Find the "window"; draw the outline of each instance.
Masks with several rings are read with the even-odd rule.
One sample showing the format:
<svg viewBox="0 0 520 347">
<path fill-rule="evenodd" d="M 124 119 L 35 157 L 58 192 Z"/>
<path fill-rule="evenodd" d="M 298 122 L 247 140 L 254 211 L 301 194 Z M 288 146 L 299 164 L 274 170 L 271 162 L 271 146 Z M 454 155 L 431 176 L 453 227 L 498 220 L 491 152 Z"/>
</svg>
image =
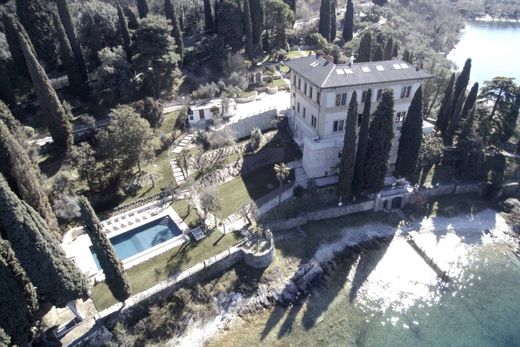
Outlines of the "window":
<svg viewBox="0 0 520 347">
<path fill-rule="evenodd" d="M 401 92 L 401 96 L 399 97 L 403 98 L 407 98 L 410 97 L 411 87 L 412 86 L 406 86 L 402 87 Z"/>
<path fill-rule="evenodd" d="M 338 153 L 338 158 L 341 159 L 342 155 L 342 151 L 341 149 Z"/>
<path fill-rule="evenodd" d="M 337 120 L 333 122 L 333 132 L 343 131 L 344 125 L 344 120 Z"/>
<path fill-rule="evenodd" d="M 294 75 L 293 80 L 293 85 L 296 86 L 296 82 L 297 78 L 296 75 Z"/>
<path fill-rule="evenodd" d="M 307 95 L 307 84 L 305 81 L 304 86 L 304 94 Z"/>
<path fill-rule="evenodd" d="M 189 118 L 189 120 L 193 121 L 194 120 L 194 116 L 192 115 L 190 115 Z"/>
<path fill-rule="evenodd" d="M 362 115 L 361 113 L 357 115 L 357 126 L 360 127 L 361 127 L 363 117 L 363 113 Z"/>
<path fill-rule="evenodd" d="M 381 99 L 382 95 L 383 89 L 378 89 L 377 94 L 377 99 L 375 100 L 379 101 Z"/>
<path fill-rule="evenodd" d="M 317 120 L 316 118 L 313 114 L 311 117 L 311 124 L 315 129 L 316 127 Z"/>
<path fill-rule="evenodd" d="M 199 116 L 201 120 L 206 118 L 205 117 L 204 111 L 205 110 L 201 109 L 199 111 Z"/>
<path fill-rule="evenodd" d="M 399 123 L 403 122 L 406 115 L 406 112 L 397 112 L 396 117 L 396 122 Z"/>
<path fill-rule="evenodd" d="M 293 97 L 295 97 L 295 92 L 292 93 Z"/>
<path fill-rule="evenodd" d="M 313 87 L 311 86 L 309 86 L 309 96 L 312 100 L 313 94 Z"/>
<path fill-rule="evenodd" d="M 336 94 L 336 106 L 342 106 L 346 105 L 347 95 L 347 93 L 342 93 L 340 94 Z"/>
<path fill-rule="evenodd" d="M 367 94 L 367 91 L 363 91 L 362 94 L 361 98 L 361 102 L 365 102 Z"/>
<path fill-rule="evenodd" d="M 307 117 L 306 116 L 306 109 L 304 106 L 303 111 L 303 118 Z"/>
<path fill-rule="evenodd" d="M 300 113 L 300 104 L 298 101 L 297 106 L 297 112 Z"/>
<path fill-rule="evenodd" d="M 320 100 L 321 94 L 320 92 L 317 92 L 317 103 L 320 104 Z"/>
<path fill-rule="evenodd" d="M 298 81 L 298 89 L 301 90 L 301 78 L 299 78 Z"/>
</svg>

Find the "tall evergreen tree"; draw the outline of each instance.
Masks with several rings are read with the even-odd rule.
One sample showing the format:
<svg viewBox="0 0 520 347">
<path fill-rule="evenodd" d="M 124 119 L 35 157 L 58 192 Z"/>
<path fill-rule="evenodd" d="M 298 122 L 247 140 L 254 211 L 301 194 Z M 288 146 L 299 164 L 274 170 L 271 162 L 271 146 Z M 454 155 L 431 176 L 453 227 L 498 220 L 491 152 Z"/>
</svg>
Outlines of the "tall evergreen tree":
<svg viewBox="0 0 520 347">
<path fill-rule="evenodd" d="M 384 186 L 384 179 L 387 171 L 389 156 L 394 135 L 393 130 L 393 117 L 394 99 L 392 90 L 387 89 L 383 92 L 382 97 L 374 114 L 373 119 L 370 124 L 367 148 L 367 154 L 365 163 L 363 189 L 370 193 L 379 192 Z"/>
<path fill-rule="evenodd" d="M 445 91 L 444 95 L 437 117 L 435 127 L 436 125 L 437 130 L 443 133 L 447 130 L 447 127 L 449 123 L 449 119 L 451 114 L 453 98 L 453 91 L 455 80 L 455 73 L 453 73 L 449 81 Z"/>
<path fill-rule="evenodd" d="M 137 2 L 137 7 L 139 16 L 141 19 L 146 17 L 148 15 L 149 11 L 149 7 L 147 1 L 148 0 L 136 0 Z"/>
<path fill-rule="evenodd" d="M 468 58 L 465 63 L 463 69 L 456 79 L 454 90 L 453 92 L 452 111 L 450 118 L 453 118 L 453 112 L 458 101 L 459 101 L 459 97 L 465 93 L 469 82 L 471 69 L 471 60 L 472 59 Z"/>
<path fill-rule="evenodd" d="M 69 83 L 69 85 L 74 93 L 78 95 L 84 95 L 87 91 L 87 87 L 85 83 L 81 72 L 81 68 L 78 63 L 76 59 L 73 51 L 69 41 L 62 24 L 58 16 L 54 13 L 54 21 L 58 40 L 60 49 L 60 56 L 66 70 Z"/>
<path fill-rule="evenodd" d="M 16 97 L 13 84 L 7 70 L 8 69 L 7 65 L 7 61 L 0 60 L 0 100 L 4 101 L 8 105 L 12 107 L 16 107 Z"/>
<path fill-rule="evenodd" d="M 460 120 L 461 114 L 464 104 L 466 97 L 465 92 L 460 95 L 456 104 L 452 112 L 452 116 L 450 117 L 450 121 L 447 128 L 446 132 L 442 134 L 443 140 L 445 145 L 450 146 L 452 145 L 456 130 L 457 130 L 460 125 Z"/>
<path fill-rule="evenodd" d="M 261 35 L 263 30 L 264 16 L 264 11 L 261 0 L 249 0 L 250 9 L 252 26 L 253 40 L 253 46 L 258 47 L 260 43 L 261 39 Z"/>
<path fill-rule="evenodd" d="M 479 134 L 477 124 L 478 120 L 476 116 L 475 107 L 470 110 L 468 117 L 464 120 L 457 140 L 456 147 L 460 160 L 458 164 L 460 175 L 467 178 L 474 178 L 479 176 L 479 174 L 482 170 L 481 166 L 483 159 L 483 147 L 482 138 Z"/>
<path fill-rule="evenodd" d="M 39 63 L 36 57 L 30 39 L 25 35 L 22 25 L 17 23 L 19 29 L 18 33 L 19 41 L 21 45 L 34 88 L 36 94 L 40 103 L 42 110 L 45 115 L 49 131 L 54 142 L 57 147 L 64 152 L 73 144 L 72 127 L 67 113 L 60 101 L 43 68 Z"/>
<path fill-rule="evenodd" d="M 404 61 L 410 64 L 414 63 L 413 62 L 413 53 L 407 49 L 405 49 L 402 57 Z"/>
<path fill-rule="evenodd" d="M 342 155 L 339 166 L 339 171 L 338 192 L 340 196 L 345 198 L 350 201 L 353 197 L 353 182 L 356 159 L 356 126 L 358 110 L 357 95 L 355 91 L 352 94 L 348 110 L 346 122 Z"/>
<path fill-rule="evenodd" d="M 320 12 L 319 19 L 319 32 L 326 40 L 330 42 L 331 26 L 331 0 L 321 0 Z"/>
<path fill-rule="evenodd" d="M 253 36 L 252 24 L 251 17 L 251 13 L 249 4 L 249 0 L 244 0 L 244 24 L 246 40 L 245 48 L 246 54 L 249 59 L 252 59 L 254 55 Z"/>
<path fill-rule="evenodd" d="M 172 28 L 172 35 L 175 41 L 177 48 L 176 50 L 180 57 L 180 62 L 182 63 L 184 56 L 184 46 L 181 28 L 179 21 L 171 0 L 165 0 L 165 14 L 167 19 L 171 22 Z"/>
<path fill-rule="evenodd" d="M 4 240 L 0 236 L 0 308 L 0 326 L 12 337 L 13 343 L 23 346 L 27 344 L 30 336 L 30 329 L 34 319 L 33 315 L 38 308 L 38 300 L 36 291 L 16 257 L 8 242 Z M 2 346 L 0 339 L 0 346 Z"/>
<path fill-rule="evenodd" d="M 346 10 L 344 18 L 344 23 L 343 28 L 342 37 L 345 42 L 348 42 L 352 40 L 353 36 L 354 14 L 354 9 L 352 0 L 348 0 L 347 3 Z"/>
<path fill-rule="evenodd" d="M 68 5 L 67 0 L 56 0 L 57 7 L 59 16 L 62 24 L 64 28 L 71 47 L 74 53 L 75 59 L 80 71 L 82 79 L 85 83 L 88 79 L 87 69 L 84 58 L 79 42 L 76 35 L 72 17 L 69 6 Z"/>
<path fill-rule="evenodd" d="M 128 62 L 131 62 L 133 55 L 132 46 L 132 42 L 128 25 L 127 21 L 120 3 L 118 1 L 117 7 L 119 26 L 121 37 L 122 37 L 123 47 L 125 51 Z"/>
<path fill-rule="evenodd" d="M 15 18 L 11 15 L 4 13 L 3 15 L 4 31 L 11 55 L 11 57 L 16 68 L 16 73 L 23 77 L 30 78 L 29 74 L 21 46 L 18 37 L 18 30 Z"/>
<path fill-rule="evenodd" d="M 371 105 L 372 91 L 370 88 L 366 93 L 364 103 L 364 105 L 361 123 L 358 139 L 355 168 L 353 180 L 353 192 L 355 197 L 359 197 L 362 191 L 363 185 L 363 181 L 364 169 L 366 158 L 368 142 L 368 136 L 370 119 L 371 111 Z"/>
<path fill-rule="evenodd" d="M 466 124 L 468 117 L 472 117 L 471 113 L 475 105 L 479 89 L 479 84 L 475 82 L 465 100 L 464 105 L 461 111 L 460 116 L 457 120 L 457 123 L 454 122 L 453 127 L 451 123 L 450 126 L 452 129 L 449 130 L 454 134 L 452 135 L 457 135 L 461 133 L 463 125 Z"/>
<path fill-rule="evenodd" d="M 45 222 L 36 211 L 25 202 L 20 200 L 9 187 L 4 177 L 0 174 L 0 224 L 2 228 L 2 237 L 9 241 L 16 256 L 30 280 L 36 287 L 41 299 L 59 307 L 64 307 L 69 301 L 74 300 L 87 294 L 87 284 L 85 278 L 67 257 Z"/>
<path fill-rule="evenodd" d="M 409 179 L 416 170 L 422 138 L 422 126 L 423 122 L 422 111 L 422 87 L 419 87 L 413 97 L 401 130 L 401 134 L 399 141 L 397 160 L 395 169 L 397 177 L 405 177 Z"/>
<path fill-rule="evenodd" d="M 371 61 L 380 61 L 384 60 L 384 54 L 383 49 L 381 45 L 377 45 L 377 46 L 373 55 Z"/>
<path fill-rule="evenodd" d="M 124 13 L 128 21 L 128 25 L 129 29 L 136 30 L 137 30 L 139 26 L 139 22 L 137 16 L 133 10 L 130 7 L 126 6 L 124 8 Z"/>
<path fill-rule="evenodd" d="M 0 163 L 0 171 L 6 178 L 12 190 L 16 192 L 18 196 L 34 208 L 45 220 L 56 236 L 59 236 L 59 230 L 58 223 L 50 205 L 46 194 L 42 185 L 42 181 L 37 170 L 25 150 L 21 131 L 15 121 L 6 105 L 0 102 Z"/>
<path fill-rule="evenodd" d="M 102 226 L 95 212 L 86 198 L 82 196 L 78 198 L 82 217 L 85 225 L 85 229 L 91 240 L 100 265 L 105 275 L 105 281 L 111 292 L 118 301 L 123 302 L 129 298 L 131 293 L 130 286 L 124 270 L 123 265 L 117 256 L 115 251 Z"/>
<path fill-rule="evenodd" d="M 242 39 L 244 35 L 243 14 L 238 1 L 234 0 L 220 0 L 219 2 L 217 15 L 218 21 L 218 35 L 223 39 L 226 44 L 230 46 L 232 50 L 239 50 L 243 45 Z"/>
<path fill-rule="evenodd" d="M 399 55 L 399 45 L 397 41 L 396 41 L 393 46 L 392 58 L 400 56 Z"/>
<path fill-rule="evenodd" d="M 19 20 L 27 31 L 30 38 L 34 45 L 37 55 L 44 63 L 47 69 L 52 70 L 56 69 L 58 65 L 58 45 L 55 39 L 55 34 L 52 23 L 52 17 L 46 7 L 46 4 L 41 0 L 33 0 L 29 1 L 25 0 L 16 0 L 16 10 Z"/>
<path fill-rule="evenodd" d="M 204 10 L 205 28 L 206 32 L 210 33 L 214 31 L 213 18 L 212 14 L 211 1 L 209 0 L 203 0 Z"/>
<path fill-rule="evenodd" d="M 361 39 L 358 53 L 357 62 L 369 62 L 371 58 L 372 42 L 372 38 L 370 32 L 366 32 Z"/>
<path fill-rule="evenodd" d="M 391 37 L 387 40 L 384 52 L 384 60 L 391 60 L 393 57 L 394 41 L 392 37 Z"/>
<path fill-rule="evenodd" d="M 330 0 L 331 6 L 331 11 L 330 9 L 331 17 L 331 21 L 330 19 L 331 27 L 330 38 L 330 42 L 332 42 L 336 39 L 337 33 L 337 26 L 336 7 L 336 0 Z"/>
</svg>

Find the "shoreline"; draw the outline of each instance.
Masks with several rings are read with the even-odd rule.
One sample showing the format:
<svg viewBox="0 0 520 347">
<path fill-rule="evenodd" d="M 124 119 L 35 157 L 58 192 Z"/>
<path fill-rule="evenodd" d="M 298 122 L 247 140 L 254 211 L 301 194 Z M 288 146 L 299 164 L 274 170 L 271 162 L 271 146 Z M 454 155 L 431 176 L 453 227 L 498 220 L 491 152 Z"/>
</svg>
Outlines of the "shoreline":
<svg viewBox="0 0 520 347">
<path fill-rule="evenodd" d="M 481 22 L 494 23 L 492 22 L 501 23 L 515 23 L 520 24 L 520 19 L 516 19 L 497 17 L 493 17 L 489 15 L 485 15 L 487 16 L 476 17 L 471 20 L 474 21 Z"/>
</svg>

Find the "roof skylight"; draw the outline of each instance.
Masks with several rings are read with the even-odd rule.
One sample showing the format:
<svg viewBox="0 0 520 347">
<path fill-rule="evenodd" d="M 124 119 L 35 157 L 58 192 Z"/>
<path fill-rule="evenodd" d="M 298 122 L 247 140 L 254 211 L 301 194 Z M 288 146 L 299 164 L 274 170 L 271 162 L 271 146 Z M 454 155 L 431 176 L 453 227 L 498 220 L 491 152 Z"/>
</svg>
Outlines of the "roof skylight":
<svg viewBox="0 0 520 347">
<path fill-rule="evenodd" d="M 376 68 L 378 71 L 384 71 L 384 67 L 381 65 L 377 65 Z"/>
<path fill-rule="evenodd" d="M 370 72 L 371 71 L 369 67 L 367 66 L 363 66 L 362 69 L 363 72 Z"/>
<path fill-rule="evenodd" d="M 398 70 L 403 68 L 401 66 L 400 64 L 399 64 L 393 64 L 394 69 Z"/>
</svg>

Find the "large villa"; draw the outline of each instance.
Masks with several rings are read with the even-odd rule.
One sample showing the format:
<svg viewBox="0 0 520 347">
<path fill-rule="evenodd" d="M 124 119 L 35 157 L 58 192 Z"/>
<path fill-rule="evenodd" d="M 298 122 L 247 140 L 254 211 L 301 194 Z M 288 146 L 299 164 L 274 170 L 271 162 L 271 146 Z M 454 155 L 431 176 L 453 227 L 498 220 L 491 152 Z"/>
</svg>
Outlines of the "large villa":
<svg viewBox="0 0 520 347">
<path fill-rule="evenodd" d="M 316 54 L 286 62 L 290 69 L 291 89 L 291 109 L 289 113 L 289 123 L 297 143 L 303 151 L 302 165 L 308 177 L 313 178 L 331 175 L 341 156 L 343 142 L 345 121 L 349 102 L 353 92 L 356 91 L 358 99 L 358 127 L 360 127 L 365 97 L 368 89 L 372 89 L 372 101 L 371 112 L 374 112 L 384 89 L 393 89 L 395 101 L 394 112 L 394 137 L 389 162 L 389 172 L 393 171 L 397 156 L 397 146 L 400 135 L 400 128 L 415 92 L 423 81 L 433 76 L 427 72 L 398 59 L 374 62 L 342 64 L 334 64 Z"/>
</svg>

